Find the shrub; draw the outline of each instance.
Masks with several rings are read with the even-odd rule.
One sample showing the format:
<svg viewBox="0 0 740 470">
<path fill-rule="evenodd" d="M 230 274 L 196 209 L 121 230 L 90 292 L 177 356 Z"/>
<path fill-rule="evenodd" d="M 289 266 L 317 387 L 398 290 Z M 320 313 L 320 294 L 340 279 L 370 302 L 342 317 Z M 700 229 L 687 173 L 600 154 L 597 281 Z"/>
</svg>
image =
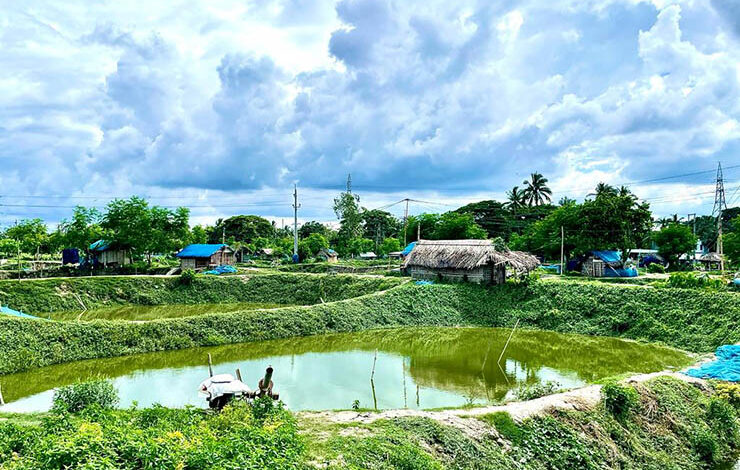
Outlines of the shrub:
<svg viewBox="0 0 740 470">
<path fill-rule="evenodd" d="M 610 383 L 603 386 L 601 391 L 604 404 L 607 411 L 617 418 L 624 418 L 634 409 L 639 405 L 639 396 L 637 392 L 634 388 L 614 383 Z"/>
<path fill-rule="evenodd" d="M 723 382 L 719 382 L 715 384 L 715 393 L 717 398 L 722 399 L 726 401 L 730 404 L 736 409 L 740 409 L 740 384 Z"/>
<path fill-rule="evenodd" d="M 69 412 L 70 413 L 76 413 L 88 408 L 95 406 L 105 409 L 110 409 L 115 407 L 118 403 L 119 399 L 118 394 L 111 382 L 103 379 L 74 384 L 57 389 L 54 394 L 52 410 L 57 413 Z"/>
<path fill-rule="evenodd" d="M 696 428 L 691 438 L 692 445 L 700 459 L 711 465 L 714 463 L 717 455 L 718 447 L 718 443 L 716 437 L 708 430 L 704 428 Z"/>
<path fill-rule="evenodd" d="M 503 411 L 489 414 L 482 416 L 480 419 L 494 426 L 497 431 L 505 438 L 515 444 L 519 444 L 523 437 L 523 431 L 516 423 L 508 412 Z"/>
<path fill-rule="evenodd" d="M 647 272 L 650 273 L 665 273 L 666 271 L 665 267 L 659 263 L 652 263 L 647 266 Z"/>
<path fill-rule="evenodd" d="M 714 279 L 705 273 L 685 272 L 677 272 L 671 274 L 668 281 L 668 287 L 675 288 L 705 288 L 709 289 L 722 290 L 726 288 L 725 282 L 721 279 Z"/>
<path fill-rule="evenodd" d="M 526 401 L 531 400 L 556 393 L 560 390 L 560 384 L 557 382 L 549 381 L 547 382 L 520 386 L 513 392 L 516 398 L 521 401 Z"/>
<path fill-rule="evenodd" d="M 179 281 L 181 285 L 185 285 L 187 286 L 191 285 L 194 281 L 196 277 L 196 274 L 194 270 L 190 269 L 185 269 L 181 274 L 179 278 Z"/>
</svg>

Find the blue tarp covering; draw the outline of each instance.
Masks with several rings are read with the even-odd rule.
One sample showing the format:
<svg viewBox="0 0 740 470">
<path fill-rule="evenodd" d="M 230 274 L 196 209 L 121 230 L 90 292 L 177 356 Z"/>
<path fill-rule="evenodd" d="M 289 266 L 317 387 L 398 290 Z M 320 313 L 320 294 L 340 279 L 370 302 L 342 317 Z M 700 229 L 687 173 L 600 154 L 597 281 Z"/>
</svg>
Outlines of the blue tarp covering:
<svg viewBox="0 0 740 470">
<path fill-rule="evenodd" d="M 401 256 L 404 257 L 408 256 L 413 249 L 416 245 L 417 242 L 412 242 L 408 244 L 401 253 Z"/>
<path fill-rule="evenodd" d="M 540 268 L 546 271 L 551 272 L 560 273 L 561 266 L 559 265 L 541 265 Z"/>
<path fill-rule="evenodd" d="M 594 256 L 603 261 L 607 263 L 621 263 L 621 257 L 619 251 L 603 250 L 596 250 L 592 252 Z"/>
<path fill-rule="evenodd" d="M 37 317 L 30 315 L 11 309 L 7 307 L 0 306 L 0 314 L 2 314 L 23 318 L 36 319 L 39 317 Z"/>
<path fill-rule="evenodd" d="M 179 252 L 176 256 L 180 258 L 186 257 L 189 258 L 208 258 L 221 249 L 228 245 L 222 244 L 193 244 L 189 245 Z"/>
<path fill-rule="evenodd" d="M 692 377 L 717 379 L 727 381 L 736 382 L 740 381 L 740 345 L 724 345 L 717 348 L 715 353 L 717 358 L 716 361 L 705 363 L 697 368 L 688 369 L 685 374 Z"/>
<path fill-rule="evenodd" d="M 214 270 L 205 271 L 204 274 L 208 274 L 217 275 L 228 273 L 236 273 L 237 271 L 238 270 L 234 267 L 229 265 L 222 265 L 212 269 Z"/>
<path fill-rule="evenodd" d="M 102 252 L 106 250 L 110 247 L 111 243 L 111 242 L 104 240 L 98 240 L 90 245 L 89 250 L 94 251 Z"/>
<path fill-rule="evenodd" d="M 80 258 L 78 249 L 74 248 L 66 248 L 68 249 L 63 249 L 62 254 L 62 261 L 63 265 L 66 264 L 77 264 L 80 262 Z"/>
<path fill-rule="evenodd" d="M 432 285 L 433 283 L 432 281 L 426 280 L 420 280 L 415 282 L 416 285 Z"/>
</svg>

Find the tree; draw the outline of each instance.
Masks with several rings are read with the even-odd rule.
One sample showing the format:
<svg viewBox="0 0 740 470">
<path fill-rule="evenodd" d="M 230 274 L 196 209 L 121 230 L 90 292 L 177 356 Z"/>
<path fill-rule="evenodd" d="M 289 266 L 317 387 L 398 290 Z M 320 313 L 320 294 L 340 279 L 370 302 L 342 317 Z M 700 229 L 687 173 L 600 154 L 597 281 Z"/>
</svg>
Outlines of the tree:
<svg viewBox="0 0 740 470">
<path fill-rule="evenodd" d="M 209 236 L 209 243 L 221 243 L 222 239 L 249 244 L 253 244 L 254 240 L 259 237 L 270 238 L 275 238 L 275 228 L 271 222 L 262 217 L 254 215 L 240 215 L 218 220 Z"/>
<path fill-rule="evenodd" d="M 740 266 L 740 215 L 731 220 L 731 224 L 735 231 L 730 232 L 725 235 L 723 233 L 723 251 L 732 266 Z"/>
<path fill-rule="evenodd" d="M 144 254 L 147 250 L 152 230 L 149 207 L 147 202 L 141 198 L 134 196 L 127 200 L 115 199 L 107 205 L 107 211 L 103 218 L 102 227 L 109 231 L 110 237 L 109 241 L 137 255 Z"/>
<path fill-rule="evenodd" d="M 192 228 L 190 234 L 190 243 L 197 244 L 206 244 L 208 241 L 208 234 L 205 228 L 201 225 L 197 225 Z"/>
<path fill-rule="evenodd" d="M 590 196 L 600 197 L 601 196 L 615 196 L 619 193 L 616 188 L 606 183 L 601 182 L 597 184 L 594 192 L 587 195 L 587 197 Z"/>
<path fill-rule="evenodd" d="M 433 234 L 433 239 L 447 240 L 458 239 L 484 239 L 487 235 L 486 231 L 476 224 L 472 214 L 461 214 L 454 212 L 446 212 L 441 216 Z"/>
<path fill-rule="evenodd" d="M 161 207 L 155 206 L 149 210 L 150 230 L 150 237 L 145 247 L 149 262 L 151 262 L 151 254 L 156 253 L 167 253 L 172 252 L 185 245 L 190 240 L 189 219 L 189 209 L 180 207 L 174 211 Z"/>
<path fill-rule="evenodd" d="M 6 258 L 12 257 L 16 256 L 19 248 L 19 242 L 13 239 L 9 238 L 2 238 L 0 241 L 0 253 Z"/>
<path fill-rule="evenodd" d="M 46 226 L 40 218 L 33 219 L 23 219 L 17 224 L 8 228 L 5 233 L 5 238 L 13 239 L 19 244 L 22 251 L 28 253 L 36 253 L 46 243 L 48 235 Z"/>
<path fill-rule="evenodd" d="M 58 230 L 61 234 L 64 247 L 76 248 L 86 253 L 91 244 L 100 239 L 104 238 L 104 231 L 100 224 L 102 219 L 101 213 L 95 208 L 88 208 L 81 206 L 76 206 L 70 220 L 64 219 L 60 224 Z"/>
<path fill-rule="evenodd" d="M 694 235 L 689 227 L 675 223 L 667 226 L 654 234 L 654 240 L 658 247 L 659 255 L 663 257 L 672 267 L 676 267 L 679 262 L 679 257 L 683 254 L 694 251 L 698 238 Z"/>
<path fill-rule="evenodd" d="M 549 203 L 551 200 L 552 193 L 547 184 L 549 180 L 539 173 L 531 173 L 530 180 L 526 180 L 522 183 L 525 185 L 524 193 L 525 199 L 530 206 L 538 206 L 545 203 Z"/>
<path fill-rule="evenodd" d="M 507 192 L 507 201 L 506 205 L 509 210 L 514 214 L 515 214 L 525 208 L 527 204 L 527 197 L 524 190 L 520 190 L 519 186 L 515 186 Z"/>
<path fill-rule="evenodd" d="M 328 239 L 331 231 L 327 226 L 319 222 L 315 221 L 311 221 L 303 224 L 299 227 L 298 232 L 299 238 L 304 239 L 315 233 L 323 236 Z"/>
<path fill-rule="evenodd" d="M 359 237 L 363 234 L 362 219 L 359 204 L 360 199 L 358 195 L 352 193 L 347 191 L 340 194 L 334 201 L 333 209 L 337 217 L 340 221 L 340 228 L 337 234 L 336 244 L 336 248 L 341 256 L 345 256 L 349 254 L 353 254 L 350 246 L 351 240 Z"/>
<path fill-rule="evenodd" d="M 485 230 L 489 238 L 499 237 L 508 240 L 514 228 L 515 220 L 511 211 L 513 207 L 493 200 L 485 200 L 463 206 L 454 211 L 461 214 L 472 214 L 475 223 Z M 521 208 L 525 207 L 522 204 Z"/>
<path fill-rule="evenodd" d="M 400 241 L 396 238 L 385 238 L 378 248 L 378 254 L 380 255 L 387 256 L 389 253 L 401 251 Z"/>
<path fill-rule="evenodd" d="M 361 237 L 357 237 L 350 240 L 347 246 L 347 253 L 353 256 L 357 256 L 363 253 L 372 251 L 374 249 L 375 243 L 373 240 Z"/>
<path fill-rule="evenodd" d="M 417 240 L 417 234 L 420 233 L 422 239 L 434 239 L 434 234 L 437 225 L 440 219 L 440 214 L 435 214 L 423 213 L 418 215 L 408 217 L 406 227 L 406 242 L 409 243 Z M 403 226 L 399 235 L 399 240 L 403 243 Z"/>
<path fill-rule="evenodd" d="M 363 210 L 361 214 L 364 238 L 372 239 L 379 243 L 386 237 L 396 237 L 402 228 L 401 222 L 389 212 L 375 209 L 376 210 Z"/>
<path fill-rule="evenodd" d="M 298 251 L 301 261 L 316 256 L 320 250 L 330 247 L 329 246 L 328 240 L 322 235 L 318 233 L 313 233 L 299 242 Z"/>
</svg>

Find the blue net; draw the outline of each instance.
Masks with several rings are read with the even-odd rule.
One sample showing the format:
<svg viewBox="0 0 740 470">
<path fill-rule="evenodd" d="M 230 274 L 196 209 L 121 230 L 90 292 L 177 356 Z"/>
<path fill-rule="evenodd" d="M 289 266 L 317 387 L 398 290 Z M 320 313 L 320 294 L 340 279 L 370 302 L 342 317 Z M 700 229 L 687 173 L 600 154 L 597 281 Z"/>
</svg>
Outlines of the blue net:
<svg viewBox="0 0 740 470">
<path fill-rule="evenodd" d="M 222 265 L 212 269 L 214 270 L 205 271 L 204 274 L 218 275 L 228 273 L 236 273 L 237 271 L 238 270 L 234 267 L 229 265 Z"/>
<path fill-rule="evenodd" d="M 685 373 L 691 377 L 702 378 L 708 378 L 734 382 L 740 381 L 740 345 L 724 345 L 717 348 L 715 353 L 717 360 L 703 364 L 696 368 L 688 369 Z"/>
</svg>

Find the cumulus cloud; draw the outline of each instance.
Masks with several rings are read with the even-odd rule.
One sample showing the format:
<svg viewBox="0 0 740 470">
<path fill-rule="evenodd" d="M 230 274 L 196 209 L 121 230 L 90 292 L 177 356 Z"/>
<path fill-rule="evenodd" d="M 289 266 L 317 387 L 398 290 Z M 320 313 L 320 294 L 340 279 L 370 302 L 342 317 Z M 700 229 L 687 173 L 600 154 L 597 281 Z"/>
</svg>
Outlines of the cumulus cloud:
<svg viewBox="0 0 740 470">
<path fill-rule="evenodd" d="M 118 191 L 149 193 L 217 191 L 220 195 L 283 190 L 295 183 L 318 190 L 336 188 L 350 171 L 358 187 L 378 192 L 404 190 L 460 195 L 466 192 L 499 195 L 533 171 L 545 172 L 564 195 L 582 180 L 620 182 L 707 169 L 718 160 L 733 161 L 740 146 L 740 51 L 736 3 L 724 0 L 660 1 L 621 0 L 496 2 L 473 0 L 459 2 L 380 0 L 275 0 L 196 2 L 169 5 L 137 2 L 66 2 L 62 5 L 41 1 L 16 3 L 0 12 L 0 149 L 2 194 L 73 194 Z M 317 217 L 330 215 L 329 203 L 311 209 Z"/>
</svg>

